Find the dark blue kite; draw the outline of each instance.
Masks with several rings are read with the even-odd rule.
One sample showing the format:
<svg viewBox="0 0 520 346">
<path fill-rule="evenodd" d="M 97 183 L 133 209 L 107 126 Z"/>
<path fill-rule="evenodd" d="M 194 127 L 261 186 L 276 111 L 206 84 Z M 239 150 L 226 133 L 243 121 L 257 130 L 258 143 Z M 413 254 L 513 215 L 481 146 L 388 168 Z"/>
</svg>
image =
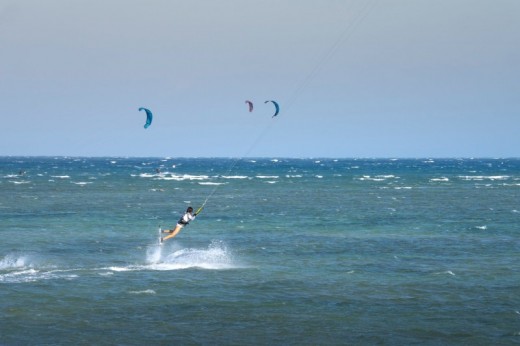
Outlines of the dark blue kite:
<svg viewBox="0 0 520 346">
<path fill-rule="evenodd" d="M 253 110 L 253 103 L 251 101 L 247 100 L 244 102 L 248 105 L 249 111 L 250 112 L 254 111 Z"/>
<path fill-rule="evenodd" d="M 273 117 L 277 116 L 280 110 L 280 108 L 277 102 L 270 100 L 263 102 L 266 103 L 270 102 L 274 104 L 275 108 L 275 112 L 273 116 L 271 117 Z"/>
</svg>

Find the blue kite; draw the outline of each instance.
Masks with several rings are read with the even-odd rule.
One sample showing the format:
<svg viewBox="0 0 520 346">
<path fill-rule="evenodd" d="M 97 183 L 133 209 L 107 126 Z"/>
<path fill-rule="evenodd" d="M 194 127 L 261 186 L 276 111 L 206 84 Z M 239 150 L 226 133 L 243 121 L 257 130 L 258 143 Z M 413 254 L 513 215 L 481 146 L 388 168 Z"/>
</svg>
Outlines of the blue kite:
<svg viewBox="0 0 520 346">
<path fill-rule="evenodd" d="M 277 116 L 280 110 L 280 108 L 277 102 L 270 100 L 263 102 L 266 103 L 270 102 L 274 104 L 275 108 L 275 114 L 271 117 L 273 117 Z"/>
<path fill-rule="evenodd" d="M 153 116 L 151 111 L 145 108 L 140 107 L 139 110 L 140 111 L 144 110 L 146 113 L 147 117 L 146 122 L 144 126 L 145 130 L 146 129 L 150 126 L 152 122 Z"/>
</svg>

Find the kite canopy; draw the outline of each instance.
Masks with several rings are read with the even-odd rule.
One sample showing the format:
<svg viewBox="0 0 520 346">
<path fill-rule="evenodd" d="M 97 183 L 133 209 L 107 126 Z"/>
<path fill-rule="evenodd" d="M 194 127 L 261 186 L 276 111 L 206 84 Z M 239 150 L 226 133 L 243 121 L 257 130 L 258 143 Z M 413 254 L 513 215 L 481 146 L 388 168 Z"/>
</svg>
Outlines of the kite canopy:
<svg viewBox="0 0 520 346">
<path fill-rule="evenodd" d="M 146 122 L 144 126 L 145 130 L 146 129 L 150 126 L 152 122 L 153 116 L 151 111 L 145 108 L 140 107 L 139 110 L 140 111 L 144 110 L 146 113 L 147 117 Z"/>
<path fill-rule="evenodd" d="M 280 108 L 277 102 L 270 100 L 268 100 L 263 103 L 267 103 L 270 102 L 274 104 L 275 108 L 275 112 L 273 116 L 273 117 L 277 116 L 280 110 Z"/>
<path fill-rule="evenodd" d="M 249 112 L 252 112 L 253 110 L 253 103 L 251 101 L 247 100 L 246 99 L 245 103 L 248 104 L 249 110 Z"/>
</svg>

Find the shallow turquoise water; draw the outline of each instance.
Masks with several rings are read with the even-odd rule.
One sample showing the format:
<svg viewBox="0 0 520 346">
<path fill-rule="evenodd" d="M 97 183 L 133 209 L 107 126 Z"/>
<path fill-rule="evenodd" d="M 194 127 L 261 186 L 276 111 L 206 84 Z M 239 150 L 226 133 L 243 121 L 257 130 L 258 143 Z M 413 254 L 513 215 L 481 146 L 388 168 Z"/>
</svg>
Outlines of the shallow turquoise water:
<svg viewBox="0 0 520 346">
<path fill-rule="evenodd" d="M 56 158 L 0 157 L 0 308 L 0 344 L 310 344 L 514 344 L 520 342 L 520 269 L 518 265 L 520 214 L 520 159 L 387 160 L 321 159 L 247 159 L 237 163 L 228 159 L 124 158 Z M 172 227 L 187 205 L 199 206 L 209 196 L 205 211 L 176 237 L 161 247 L 157 244 L 158 226 Z"/>
</svg>

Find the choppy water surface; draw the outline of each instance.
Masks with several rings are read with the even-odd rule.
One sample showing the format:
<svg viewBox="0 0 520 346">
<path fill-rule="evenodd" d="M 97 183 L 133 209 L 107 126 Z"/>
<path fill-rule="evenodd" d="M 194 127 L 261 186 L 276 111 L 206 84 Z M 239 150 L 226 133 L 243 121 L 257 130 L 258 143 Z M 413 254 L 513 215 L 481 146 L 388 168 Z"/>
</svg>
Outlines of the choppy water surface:
<svg viewBox="0 0 520 346">
<path fill-rule="evenodd" d="M 246 159 L 239 162 L 229 159 L 123 158 L 56 158 L 0 157 L 0 344 L 328 344 L 520 344 L 520 237 L 520 159 L 385 160 L 323 159 Z M 202 214 L 175 238 L 159 247 L 158 228 L 172 227 L 188 205 L 198 206 L 210 197 Z"/>
</svg>

